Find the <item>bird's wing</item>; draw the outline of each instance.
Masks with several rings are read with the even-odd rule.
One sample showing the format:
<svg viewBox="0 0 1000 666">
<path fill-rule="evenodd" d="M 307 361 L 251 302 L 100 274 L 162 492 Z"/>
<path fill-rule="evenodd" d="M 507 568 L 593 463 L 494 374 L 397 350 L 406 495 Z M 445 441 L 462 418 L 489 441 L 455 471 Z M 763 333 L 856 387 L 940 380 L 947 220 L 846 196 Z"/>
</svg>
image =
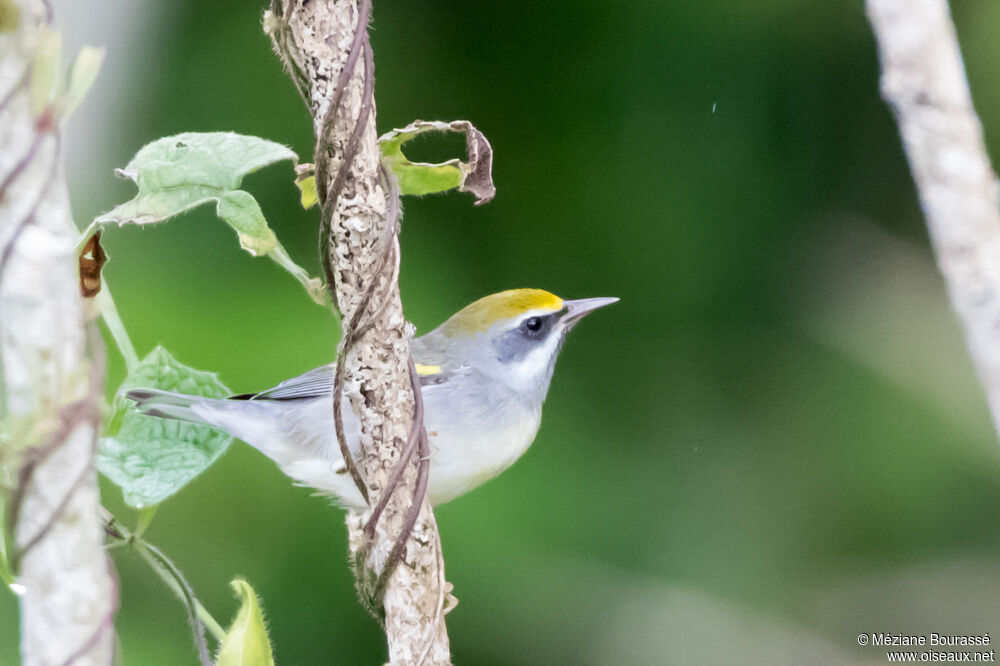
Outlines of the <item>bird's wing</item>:
<svg viewBox="0 0 1000 666">
<path fill-rule="evenodd" d="M 420 386 L 426 388 L 443 384 L 449 381 L 455 373 L 455 370 L 445 366 L 430 364 L 422 364 L 416 361 L 416 369 Z"/>
<path fill-rule="evenodd" d="M 286 400 L 307 399 L 325 396 L 332 392 L 335 369 L 335 364 L 330 364 L 313 369 L 296 377 L 284 381 L 273 387 L 258 393 L 233 396 L 234 399 L 255 400 Z M 422 363 L 416 359 L 416 365 L 421 386 L 425 387 L 444 383 L 454 372 L 434 363 Z"/>
<path fill-rule="evenodd" d="M 247 396 L 236 396 L 241 398 L 255 400 L 283 400 L 306 399 L 324 396 L 332 392 L 335 367 L 332 363 L 309 371 L 303 374 L 280 383 L 274 387 L 258 393 Z"/>
<path fill-rule="evenodd" d="M 411 340 L 410 348 L 414 361 L 420 385 L 426 389 L 430 387 L 446 383 L 460 368 L 448 354 L 435 335 L 431 334 Z"/>
</svg>

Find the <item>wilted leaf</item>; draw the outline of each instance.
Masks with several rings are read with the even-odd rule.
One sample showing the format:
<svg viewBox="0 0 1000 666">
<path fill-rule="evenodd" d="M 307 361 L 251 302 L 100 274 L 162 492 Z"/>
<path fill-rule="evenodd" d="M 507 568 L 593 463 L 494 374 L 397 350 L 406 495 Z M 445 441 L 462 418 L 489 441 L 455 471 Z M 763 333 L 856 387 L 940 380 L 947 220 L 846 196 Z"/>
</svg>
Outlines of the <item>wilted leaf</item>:
<svg viewBox="0 0 1000 666">
<path fill-rule="evenodd" d="M 97 231 L 89 238 L 79 256 L 79 264 L 80 286 L 83 297 L 88 298 L 95 296 L 101 289 L 101 271 L 108 258 L 100 243 L 101 232 Z"/>
<path fill-rule="evenodd" d="M 126 503 L 135 508 L 141 508 L 161 502 L 176 492 L 212 464 L 227 447 L 232 438 L 207 426 L 144 415 L 129 407 L 131 403 L 123 397 L 123 391 L 134 388 L 154 388 L 192 395 L 219 398 L 232 394 L 213 373 L 195 370 L 178 362 L 163 347 L 157 347 L 132 370 L 120 388 L 115 401 L 115 412 L 109 420 L 96 457 L 98 470 L 122 489 Z"/>
<path fill-rule="evenodd" d="M 142 148 L 124 169 L 115 172 L 132 180 L 138 185 L 138 193 L 133 199 L 96 218 L 92 226 L 111 223 L 143 225 L 157 223 L 208 202 L 216 202 L 218 216 L 225 221 L 237 232 L 241 246 L 255 256 L 267 255 L 288 270 L 290 265 L 297 269 L 290 271 L 306 288 L 315 301 L 317 292 L 306 271 L 292 262 L 268 225 L 256 200 L 248 193 L 239 188 L 245 176 L 267 165 L 284 160 L 297 160 L 297 155 L 287 147 L 261 138 L 223 132 L 209 133 L 185 133 L 157 140 Z"/>
<path fill-rule="evenodd" d="M 456 188 L 474 194 L 477 205 L 488 202 L 495 196 L 495 187 L 492 180 L 492 149 L 486 137 L 468 121 L 453 121 L 449 123 L 438 121 L 422 121 L 418 120 L 401 129 L 394 130 L 380 137 L 379 141 L 384 163 L 391 168 L 398 179 L 401 193 L 419 195 L 441 192 Z M 467 158 L 464 162 L 456 158 L 439 164 L 412 162 L 402 153 L 402 145 L 414 137 L 432 131 L 463 132 L 466 137 Z"/>
<path fill-rule="evenodd" d="M 263 617 L 256 595 L 250 585 L 245 580 L 235 579 L 231 584 L 241 601 L 241 607 L 222 643 L 215 666 L 274 666 L 274 660 Z"/>
</svg>

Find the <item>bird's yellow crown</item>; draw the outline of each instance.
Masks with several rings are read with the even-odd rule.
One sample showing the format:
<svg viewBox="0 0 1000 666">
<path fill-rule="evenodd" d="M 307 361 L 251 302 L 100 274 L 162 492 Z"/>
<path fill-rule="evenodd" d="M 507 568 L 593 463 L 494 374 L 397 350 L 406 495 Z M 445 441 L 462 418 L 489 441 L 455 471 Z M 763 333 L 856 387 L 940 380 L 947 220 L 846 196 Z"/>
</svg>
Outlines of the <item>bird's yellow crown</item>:
<svg viewBox="0 0 1000 666">
<path fill-rule="evenodd" d="M 560 310 L 563 306 L 563 300 L 551 293 L 540 289 L 514 289 L 486 296 L 463 308 L 442 325 L 442 332 L 450 336 L 472 334 L 486 330 L 499 321 L 512 318 L 533 310 L 553 312 Z"/>
</svg>

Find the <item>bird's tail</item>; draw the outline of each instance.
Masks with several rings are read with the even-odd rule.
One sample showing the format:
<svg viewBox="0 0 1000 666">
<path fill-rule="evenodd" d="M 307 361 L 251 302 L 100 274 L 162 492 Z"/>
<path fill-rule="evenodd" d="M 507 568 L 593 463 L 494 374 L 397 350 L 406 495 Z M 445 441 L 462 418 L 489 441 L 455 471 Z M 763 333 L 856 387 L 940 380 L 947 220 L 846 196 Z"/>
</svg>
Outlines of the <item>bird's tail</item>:
<svg viewBox="0 0 1000 666">
<path fill-rule="evenodd" d="M 209 426 L 242 440 L 276 462 L 286 474 L 300 483 L 334 495 L 349 506 L 364 507 L 366 503 L 347 474 L 342 473 L 345 468 L 338 446 L 333 437 L 333 420 L 329 403 L 322 398 L 302 401 L 231 399 L 214 399 L 153 389 L 140 388 L 127 391 L 124 396 L 134 402 L 137 409 L 147 415 Z M 359 455 L 357 428 L 350 408 L 344 408 L 344 424 L 355 456 Z"/>
<path fill-rule="evenodd" d="M 280 463 L 295 457 L 294 440 L 289 441 L 284 423 L 282 405 L 271 401 L 216 399 L 152 389 L 141 388 L 127 391 L 124 396 L 134 402 L 138 411 L 151 416 L 177 420 L 194 424 L 207 425 L 244 441 Z"/>
<path fill-rule="evenodd" d="M 195 404 L 211 400 L 206 398 L 153 389 L 133 389 L 125 392 L 125 397 L 135 403 L 136 408 L 142 413 L 152 416 L 178 420 L 191 423 L 206 425 L 214 425 L 209 423 L 192 409 Z"/>
</svg>

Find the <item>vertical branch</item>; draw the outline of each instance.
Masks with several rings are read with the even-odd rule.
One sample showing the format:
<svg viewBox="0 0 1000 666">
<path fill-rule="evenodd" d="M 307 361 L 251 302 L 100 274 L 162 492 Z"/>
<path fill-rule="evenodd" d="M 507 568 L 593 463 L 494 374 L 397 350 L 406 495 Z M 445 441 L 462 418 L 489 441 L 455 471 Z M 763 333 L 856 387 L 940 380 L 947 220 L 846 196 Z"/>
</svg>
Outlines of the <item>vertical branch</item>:
<svg viewBox="0 0 1000 666">
<path fill-rule="evenodd" d="M 97 480 L 93 462 L 103 365 L 101 342 L 85 319 L 75 253 L 77 231 L 71 217 L 60 149 L 58 126 L 51 107 L 33 108 L 30 92 L 32 58 L 51 17 L 47 4 L 41 0 L 21 0 L 11 4 L 19 17 L 0 37 L 0 424 L 0 474 L 6 469 L 15 488 L 7 502 L 6 528 L 15 533 L 11 562 L 18 568 L 23 664 L 31 665 L 112 663 L 115 589 L 102 541 Z"/>
<path fill-rule="evenodd" d="M 339 410 L 341 391 L 359 418 L 362 429 L 362 456 L 352 473 L 359 488 L 382 513 L 349 513 L 347 520 L 360 591 L 376 606 L 380 605 L 388 640 L 390 662 L 397 664 L 450 664 L 448 639 L 443 618 L 446 593 L 439 539 L 433 514 L 424 496 L 427 470 L 426 439 L 415 411 L 409 352 L 410 332 L 403 316 L 398 287 L 398 195 L 391 176 L 382 169 L 375 122 L 373 58 L 367 32 L 371 0 L 275 0 L 264 22 L 278 53 L 310 108 L 317 138 L 316 179 L 322 214 L 320 245 L 327 278 L 344 323 L 332 409 Z M 338 438 L 350 466 L 340 422 L 337 418 Z"/>
<path fill-rule="evenodd" d="M 963 324 L 970 352 L 986 391 L 995 426 L 1000 430 L 1000 203 L 997 180 L 984 147 L 981 125 L 973 106 L 957 40 L 946 0 L 867 0 L 867 12 L 878 42 L 882 72 L 881 91 L 894 113 L 917 188 L 938 263 L 947 283 L 950 299 Z"/>
</svg>

